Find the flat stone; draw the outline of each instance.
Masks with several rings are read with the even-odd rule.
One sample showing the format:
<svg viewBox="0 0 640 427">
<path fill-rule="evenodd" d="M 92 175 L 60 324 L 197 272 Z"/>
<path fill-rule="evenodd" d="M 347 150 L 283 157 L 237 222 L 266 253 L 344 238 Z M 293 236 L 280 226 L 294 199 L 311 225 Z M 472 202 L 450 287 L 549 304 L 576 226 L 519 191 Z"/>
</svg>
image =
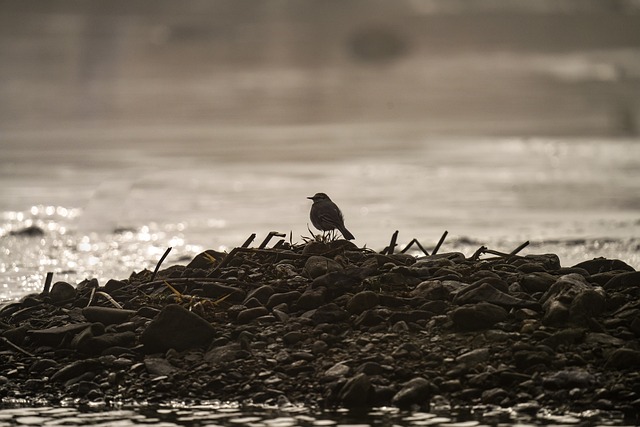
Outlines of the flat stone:
<svg viewBox="0 0 640 427">
<path fill-rule="evenodd" d="M 105 325 L 116 324 L 120 324 L 128 321 L 136 312 L 132 310 L 128 310 L 109 307 L 90 306 L 81 310 L 83 315 L 89 322 L 99 322 Z"/>
<path fill-rule="evenodd" d="M 468 304 L 453 310 L 449 314 L 453 322 L 455 327 L 461 330 L 477 330 L 486 329 L 499 322 L 506 320 L 508 315 L 507 311 L 503 308 L 493 304 L 482 302 L 475 304 Z"/>
<path fill-rule="evenodd" d="M 216 335 L 216 331 L 211 324 L 196 314 L 176 304 L 172 304 L 163 308 L 156 318 L 152 320 L 140 336 L 140 340 L 144 345 L 147 352 L 162 352 L 167 350 L 173 348 L 179 351 L 194 347 L 207 347 Z"/>
</svg>

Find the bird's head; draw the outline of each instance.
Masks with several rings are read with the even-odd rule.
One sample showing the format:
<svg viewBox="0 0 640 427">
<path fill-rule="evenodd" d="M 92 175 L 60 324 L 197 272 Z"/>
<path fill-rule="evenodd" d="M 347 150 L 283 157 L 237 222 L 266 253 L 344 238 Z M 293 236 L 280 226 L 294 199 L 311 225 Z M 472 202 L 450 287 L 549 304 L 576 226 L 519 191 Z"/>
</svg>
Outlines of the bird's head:
<svg viewBox="0 0 640 427">
<path fill-rule="evenodd" d="M 330 200 L 329 196 L 328 196 L 324 193 L 316 193 L 315 195 L 311 197 L 307 197 L 307 198 L 312 200 L 315 202 L 326 200 Z"/>
</svg>

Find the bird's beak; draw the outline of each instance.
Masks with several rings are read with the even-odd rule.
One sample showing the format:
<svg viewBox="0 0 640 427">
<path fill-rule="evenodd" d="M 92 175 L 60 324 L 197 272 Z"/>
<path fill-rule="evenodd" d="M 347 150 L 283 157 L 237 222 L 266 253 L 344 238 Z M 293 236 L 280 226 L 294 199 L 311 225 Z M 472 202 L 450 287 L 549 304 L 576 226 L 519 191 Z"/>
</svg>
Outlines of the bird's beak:
<svg viewBox="0 0 640 427">
<path fill-rule="evenodd" d="M 313 200 L 313 197 L 307 197 L 307 199 L 309 199 Z"/>
</svg>

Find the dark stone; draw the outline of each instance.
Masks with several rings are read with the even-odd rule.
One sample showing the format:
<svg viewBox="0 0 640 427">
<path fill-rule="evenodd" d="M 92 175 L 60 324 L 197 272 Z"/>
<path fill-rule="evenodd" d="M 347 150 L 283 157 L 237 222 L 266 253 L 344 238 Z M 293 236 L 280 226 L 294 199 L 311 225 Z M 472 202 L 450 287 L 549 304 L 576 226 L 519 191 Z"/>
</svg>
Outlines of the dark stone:
<svg viewBox="0 0 640 427">
<path fill-rule="evenodd" d="M 394 324 L 398 322 L 415 323 L 421 320 L 428 320 L 434 316 L 434 314 L 428 311 L 420 310 L 412 310 L 404 312 L 395 312 L 391 314 L 387 320 L 390 324 Z"/>
<path fill-rule="evenodd" d="M 343 406 L 349 408 L 358 407 L 366 405 L 369 400 L 372 390 L 371 383 L 368 376 L 364 373 L 360 373 L 348 380 L 341 389 L 338 396 L 340 401 Z"/>
<path fill-rule="evenodd" d="M 614 277 L 603 286 L 606 291 L 620 290 L 630 288 L 640 288 L 640 272 L 638 271 L 632 272 L 622 273 Z"/>
<path fill-rule="evenodd" d="M 343 268 L 339 263 L 332 259 L 323 256 L 313 255 L 308 258 L 305 264 L 304 270 L 309 278 L 314 279 L 323 275 L 331 272 L 335 272 L 343 270 Z"/>
<path fill-rule="evenodd" d="M 378 305 L 379 300 L 377 293 L 370 291 L 363 291 L 356 294 L 351 298 L 347 304 L 347 311 L 352 314 L 359 314 L 366 310 L 370 309 Z"/>
<path fill-rule="evenodd" d="M 81 352 L 88 354 L 95 355 L 101 354 L 105 350 L 111 347 L 130 347 L 135 343 L 136 337 L 136 333 L 129 331 L 124 332 L 112 333 L 106 333 L 98 336 L 90 337 L 78 344 L 77 348 Z"/>
<path fill-rule="evenodd" d="M 246 294 L 243 290 L 230 286 L 224 285 L 217 283 L 206 282 L 202 284 L 202 294 L 204 297 L 217 299 L 221 298 L 225 298 L 225 301 L 230 302 L 242 302 L 245 298 Z"/>
<path fill-rule="evenodd" d="M 481 302 L 485 302 L 504 307 L 511 308 L 523 308 L 540 309 L 540 304 L 535 301 L 529 301 L 516 298 L 495 288 L 491 285 L 486 283 L 482 283 L 477 286 L 467 288 L 459 292 L 454 298 L 454 302 L 461 305 Z"/>
<path fill-rule="evenodd" d="M 574 267 L 581 268 L 587 271 L 591 275 L 612 271 L 635 271 L 635 269 L 624 262 L 620 260 L 616 259 L 608 259 L 601 257 L 586 261 L 585 261 L 575 265 Z"/>
<path fill-rule="evenodd" d="M 89 371 L 99 370 L 102 366 L 99 360 L 95 359 L 82 359 L 84 360 L 75 361 L 65 366 L 61 369 L 54 373 L 51 377 L 51 381 L 56 382 L 65 382 L 69 380 L 80 376 Z"/>
<path fill-rule="evenodd" d="M 269 299 L 275 292 L 274 288 L 269 285 L 264 285 L 248 293 L 246 299 L 254 298 L 258 300 L 261 304 L 266 305 Z"/>
<path fill-rule="evenodd" d="M 164 307 L 158 316 L 153 320 L 149 324 L 140 336 L 140 342 L 144 344 L 146 352 L 162 352 L 167 350 L 173 348 L 179 351 L 194 347 L 207 347 L 216 335 L 216 331 L 210 323 L 194 313 L 189 311 L 181 306 L 172 304 Z"/>
<path fill-rule="evenodd" d="M 431 397 L 434 393 L 435 387 L 433 384 L 424 378 L 420 377 L 416 377 L 403 385 L 402 389 L 395 394 L 392 399 L 393 404 L 401 408 L 407 408 L 413 405 L 425 406 L 429 406 Z"/>
<path fill-rule="evenodd" d="M 320 306 L 325 303 L 326 289 L 322 287 L 319 288 L 309 289 L 302 293 L 295 305 L 295 310 L 307 310 L 319 307 Z"/>
<path fill-rule="evenodd" d="M 596 381 L 595 376 L 583 369 L 569 369 L 552 373 L 552 374 L 543 377 L 543 386 L 548 389 L 552 390 L 577 388 L 585 388 L 593 385 Z"/>
<path fill-rule="evenodd" d="M 552 284 L 556 282 L 557 277 L 550 274 L 546 272 L 537 272 L 533 273 L 527 274 L 521 276 L 519 280 L 521 287 L 529 293 L 546 292 Z"/>
<path fill-rule="evenodd" d="M 207 270 L 212 268 L 222 260 L 227 254 L 219 252 L 212 250 L 207 250 L 195 256 L 191 262 L 185 267 L 188 269 L 202 269 Z"/>
<path fill-rule="evenodd" d="M 621 348 L 612 352 L 608 358 L 606 363 L 606 367 L 610 368 L 619 369 L 629 369 L 634 368 L 640 366 L 640 351 L 635 350 L 627 348 Z"/>
<path fill-rule="evenodd" d="M 118 324 L 126 322 L 136 313 L 135 311 L 108 307 L 91 306 L 83 309 L 82 313 L 87 320 L 91 322 L 99 322 L 105 325 Z"/>
<path fill-rule="evenodd" d="M 301 294 L 299 291 L 291 291 L 287 292 L 281 293 L 276 293 L 270 296 L 267 303 L 267 308 L 272 308 L 281 304 L 286 304 L 290 305 L 295 302 L 300 298 Z"/>
<path fill-rule="evenodd" d="M 378 314 L 378 311 L 374 310 L 367 310 L 362 313 L 355 319 L 354 324 L 359 327 L 364 326 L 373 326 L 377 325 L 386 321 L 383 317 Z"/>
<path fill-rule="evenodd" d="M 347 312 L 334 303 L 330 303 L 320 307 L 310 312 L 305 313 L 305 317 L 308 313 L 313 323 L 317 325 L 323 323 L 338 323 L 346 320 L 349 316 Z"/>
<path fill-rule="evenodd" d="M 506 320 L 508 313 L 504 308 L 489 303 L 481 302 L 482 303 L 464 305 L 450 312 L 450 317 L 453 322 L 455 327 L 461 330 L 479 330 L 488 328 L 499 322 Z"/>
<path fill-rule="evenodd" d="M 13 236 L 22 237 L 42 237 L 45 233 L 43 229 L 35 225 L 31 225 L 17 230 L 10 231 L 9 235 Z"/>
<path fill-rule="evenodd" d="M 304 340 L 307 336 L 305 334 L 299 331 L 293 331 L 286 333 L 282 338 L 284 343 L 288 345 L 292 345 Z"/>
<path fill-rule="evenodd" d="M 70 284 L 66 282 L 60 281 L 53 284 L 50 291 L 48 296 L 53 304 L 60 304 L 68 302 L 73 300 L 76 296 L 76 289 Z"/>
<path fill-rule="evenodd" d="M 543 306 L 545 313 L 543 320 L 546 325 L 560 326 L 567 322 L 584 325 L 588 324 L 589 319 L 602 313 L 605 307 L 605 294 L 602 288 L 598 288 L 588 284 L 583 276 L 574 273 L 562 276 L 547 290 L 540 300 Z"/>
<path fill-rule="evenodd" d="M 90 326 L 90 323 L 82 323 L 76 324 L 73 323 L 62 326 L 36 330 L 29 330 L 28 333 L 33 340 L 41 345 L 45 345 L 55 347 L 59 346 L 65 338 L 72 337 L 79 333 Z"/>
<path fill-rule="evenodd" d="M 104 291 L 109 294 L 110 294 L 127 286 L 127 282 L 119 280 L 111 279 L 107 281 L 107 282 L 104 286 Z"/>
<path fill-rule="evenodd" d="M 170 363 L 167 359 L 163 358 L 155 357 L 150 357 L 148 356 L 144 358 L 144 364 L 146 369 L 150 374 L 158 376 L 167 376 L 172 374 L 178 371 L 178 369 Z"/>
<path fill-rule="evenodd" d="M 267 308 L 259 306 L 259 307 L 248 308 L 243 310 L 239 312 L 236 320 L 240 323 L 246 324 L 259 317 L 269 314 L 269 310 Z"/>
</svg>

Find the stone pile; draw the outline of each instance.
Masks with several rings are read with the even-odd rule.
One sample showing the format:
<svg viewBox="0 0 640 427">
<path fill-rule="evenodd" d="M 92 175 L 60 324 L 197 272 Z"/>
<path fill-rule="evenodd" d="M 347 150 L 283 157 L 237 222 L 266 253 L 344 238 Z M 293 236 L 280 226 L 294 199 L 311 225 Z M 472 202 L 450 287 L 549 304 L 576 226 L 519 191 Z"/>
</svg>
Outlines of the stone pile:
<svg viewBox="0 0 640 427">
<path fill-rule="evenodd" d="M 92 279 L 73 285 L 57 281 L 47 293 L 29 296 L 0 310 L 0 398 L 27 399 L 55 403 L 66 397 L 99 402 L 164 402 L 175 399 L 197 402 L 211 399 L 273 403 L 293 402 L 322 407 L 364 407 L 386 405 L 427 408 L 498 404 L 533 414 L 541 408 L 622 410 L 631 415 L 640 411 L 640 273 L 622 261 L 599 258 L 563 268 L 556 255 L 506 255 L 483 259 L 451 253 L 420 257 L 404 254 L 382 255 L 340 240 L 329 243 L 311 242 L 301 246 L 278 245 L 277 249 L 238 248 L 228 254 L 206 251 L 185 266 L 176 265 L 155 273 L 146 270 L 102 285 Z"/>
</svg>

